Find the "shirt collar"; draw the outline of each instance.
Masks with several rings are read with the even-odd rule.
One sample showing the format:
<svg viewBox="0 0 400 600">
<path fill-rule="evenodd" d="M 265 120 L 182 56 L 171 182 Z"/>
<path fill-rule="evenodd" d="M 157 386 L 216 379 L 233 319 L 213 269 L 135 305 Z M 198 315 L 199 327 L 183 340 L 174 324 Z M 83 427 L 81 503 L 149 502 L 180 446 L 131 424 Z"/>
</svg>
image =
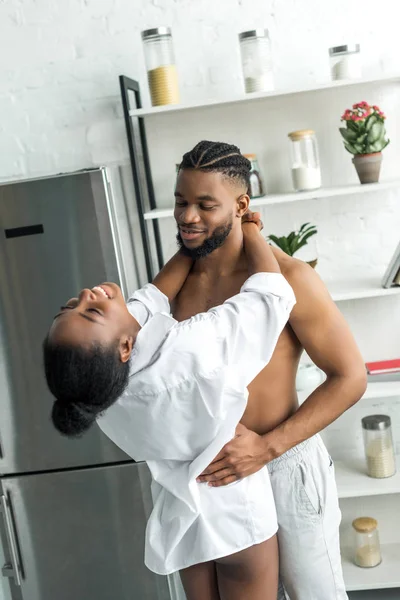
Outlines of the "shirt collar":
<svg viewBox="0 0 400 600">
<path fill-rule="evenodd" d="M 130 374 L 134 375 L 151 363 L 155 354 L 163 342 L 166 336 L 171 329 L 177 322 L 173 317 L 163 313 L 156 313 L 141 329 L 137 336 L 131 357 L 131 363 Z"/>
</svg>

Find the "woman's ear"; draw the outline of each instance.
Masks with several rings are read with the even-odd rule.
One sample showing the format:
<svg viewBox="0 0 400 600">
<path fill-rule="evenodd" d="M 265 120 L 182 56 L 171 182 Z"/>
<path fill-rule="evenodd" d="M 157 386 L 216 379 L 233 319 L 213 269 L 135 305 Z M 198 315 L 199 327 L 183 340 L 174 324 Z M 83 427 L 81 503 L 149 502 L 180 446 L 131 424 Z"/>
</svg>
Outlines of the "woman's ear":
<svg viewBox="0 0 400 600">
<path fill-rule="evenodd" d="M 245 214 L 249 207 L 250 199 L 250 198 L 247 194 L 243 194 L 237 199 L 237 203 L 236 216 L 240 218 Z"/>
<path fill-rule="evenodd" d="M 132 336 L 123 335 L 120 339 L 119 344 L 119 353 L 121 362 L 126 363 L 129 359 L 131 355 L 134 343 L 134 340 Z"/>
</svg>

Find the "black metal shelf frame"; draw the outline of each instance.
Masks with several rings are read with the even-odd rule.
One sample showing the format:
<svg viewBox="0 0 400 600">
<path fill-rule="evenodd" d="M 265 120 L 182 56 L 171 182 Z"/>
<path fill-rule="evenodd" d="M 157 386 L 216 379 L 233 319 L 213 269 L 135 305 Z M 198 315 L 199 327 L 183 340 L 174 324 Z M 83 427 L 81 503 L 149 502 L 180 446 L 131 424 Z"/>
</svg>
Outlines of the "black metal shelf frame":
<svg viewBox="0 0 400 600">
<path fill-rule="evenodd" d="M 123 110 L 128 144 L 139 222 L 148 281 L 152 281 L 155 275 L 153 265 L 152 249 L 148 226 L 144 217 L 146 199 L 151 210 L 157 208 L 152 177 L 146 135 L 144 117 L 133 117 L 137 120 L 138 132 L 134 129 L 133 119 L 130 115 L 130 110 L 142 108 L 139 82 L 120 74 L 119 79 Z M 157 257 L 158 268 L 161 269 L 164 263 L 162 249 L 159 224 L 157 220 L 152 220 L 154 235 L 154 241 Z M 135 106 L 131 105 L 131 98 L 134 98 Z M 144 177 L 139 176 L 142 172 Z"/>
</svg>

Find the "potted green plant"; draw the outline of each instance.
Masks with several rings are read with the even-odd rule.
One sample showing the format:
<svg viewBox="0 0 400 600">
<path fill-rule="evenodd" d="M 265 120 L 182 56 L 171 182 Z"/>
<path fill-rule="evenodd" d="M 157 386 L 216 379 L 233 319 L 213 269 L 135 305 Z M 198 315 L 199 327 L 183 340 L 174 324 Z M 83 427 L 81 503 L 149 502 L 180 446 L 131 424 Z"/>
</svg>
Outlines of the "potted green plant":
<svg viewBox="0 0 400 600">
<path fill-rule="evenodd" d="M 386 117 L 377 105 L 370 106 L 366 101 L 354 104 L 352 109 L 347 109 L 341 117 L 341 121 L 345 122 L 346 127 L 338 128 L 344 140 L 344 145 L 347 151 L 354 155 L 353 162 L 358 174 L 359 179 L 361 184 L 374 183 L 379 181 L 382 158 L 382 150 L 388 145 L 390 140 L 386 139 L 385 121 Z"/>
<path fill-rule="evenodd" d="M 271 234 L 267 237 L 268 241 L 271 241 L 284 252 L 290 256 L 293 256 L 297 251 L 308 243 L 309 238 L 317 233 L 317 227 L 308 223 L 304 223 L 299 230 L 290 232 L 288 236 L 283 236 L 279 237 Z M 314 268 L 317 263 L 317 259 L 307 262 Z"/>
</svg>

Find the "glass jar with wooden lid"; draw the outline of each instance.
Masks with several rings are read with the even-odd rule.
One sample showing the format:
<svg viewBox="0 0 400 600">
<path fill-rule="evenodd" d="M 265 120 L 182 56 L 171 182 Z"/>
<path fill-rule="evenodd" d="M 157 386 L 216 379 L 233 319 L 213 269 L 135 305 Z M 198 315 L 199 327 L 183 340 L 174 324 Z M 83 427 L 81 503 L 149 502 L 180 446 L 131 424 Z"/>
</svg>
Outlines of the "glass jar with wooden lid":
<svg viewBox="0 0 400 600">
<path fill-rule="evenodd" d="M 314 131 L 309 129 L 304 129 L 291 132 L 287 135 L 290 139 L 293 187 L 297 191 L 303 191 L 316 189 L 321 186 L 321 177 L 318 148 L 316 136 Z"/>
<path fill-rule="evenodd" d="M 378 529 L 378 524 L 375 518 L 368 517 L 361 517 L 354 520 L 352 524 L 355 534 L 355 546 L 354 561 L 357 566 L 367 568 L 375 567 L 380 564 L 382 560 L 381 553 Z"/>
</svg>

